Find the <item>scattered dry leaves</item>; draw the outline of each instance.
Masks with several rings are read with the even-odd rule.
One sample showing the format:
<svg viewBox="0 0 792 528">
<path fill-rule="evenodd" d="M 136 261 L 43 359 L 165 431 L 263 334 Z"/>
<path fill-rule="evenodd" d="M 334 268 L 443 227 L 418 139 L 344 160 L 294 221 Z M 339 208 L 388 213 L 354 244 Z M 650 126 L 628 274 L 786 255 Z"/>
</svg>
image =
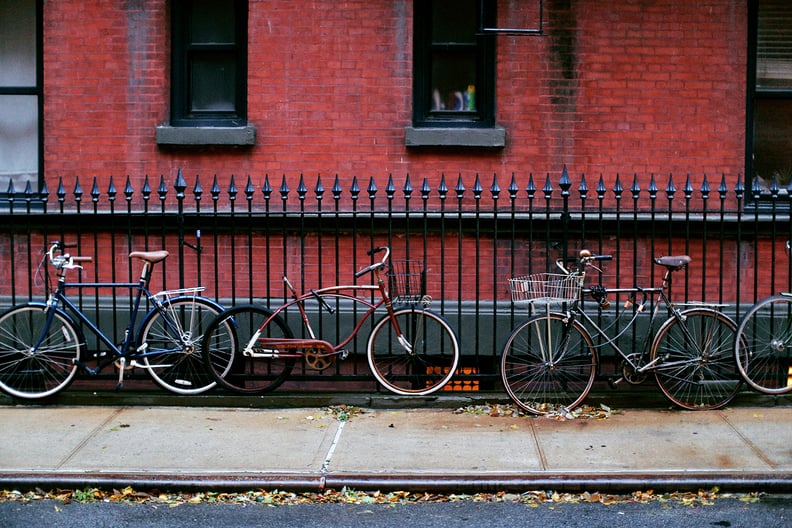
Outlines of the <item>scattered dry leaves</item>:
<svg viewBox="0 0 792 528">
<path fill-rule="evenodd" d="M 720 494 L 717 488 L 692 492 L 657 493 L 651 490 L 638 491 L 625 495 L 607 494 L 595 492 L 567 493 L 548 491 L 529 491 L 522 493 L 503 492 L 491 493 L 457 494 L 418 493 L 405 491 L 359 491 L 346 488 L 315 493 L 309 492 L 298 493 L 280 490 L 255 490 L 231 493 L 217 492 L 165 492 L 157 490 L 143 492 L 127 487 L 122 489 L 102 490 L 95 488 L 76 490 L 60 489 L 51 491 L 35 490 L 23 492 L 16 490 L 0 490 L 0 502 L 28 502 L 38 500 L 55 500 L 65 504 L 73 502 L 86 503 L 131 503 L 173 507 L 185 504 L 211 504 L 215 503 L 249 505 L 282 506 L 302 504 L 394 504 L 456 502 L 506 502 L 521 503 L 531 507 L 549 503 L 600 503 L 604 505 L 661 502 L 693 507 L 713 505 L 715 500 L 721 498 L 735 498 L 747 502 L 755 502 L 761 499 L 761 494 Z"/>
<path fill-rule="evenodd" d="M 596 407 L 588 405 L 582 405 L 572 410 L 564 409 L 543 415 L 544 417 L 560 421 L 579 419 L 606 419 L 617 414 L 623 414 L 622 410 L 615 410 L 603 404 L 599 405 L 601 406 Z M 479 415 L 487 415 L 493 417 L 536 417 L 536 415 L 531 414 L 512 404 L 487 404 L 481 405 L 472 405 L 459 408 L 454 411 L 456 414 Z"/>
</svg>

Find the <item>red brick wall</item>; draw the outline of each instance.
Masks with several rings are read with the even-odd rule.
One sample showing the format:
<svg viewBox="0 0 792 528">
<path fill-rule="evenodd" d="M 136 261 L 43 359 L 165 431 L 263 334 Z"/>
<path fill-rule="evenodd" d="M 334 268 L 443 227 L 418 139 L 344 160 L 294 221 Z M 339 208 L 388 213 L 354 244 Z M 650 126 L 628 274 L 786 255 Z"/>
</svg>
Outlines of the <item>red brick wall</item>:
<svg viewBox="0 0 792 528">
<path fill-rule="evenodd" d="M 412 0 L 368 0 L 296 2 L 289 0 L 251 0 L 249 11 L 249 122 L 257 128 L 257 144 L 252 149 L 217 149 L 157 148 L 154 127 L 166 121 L 169 113 L 169 20 L 166 0 L 99 0 L 89 3 L 66 0 L 44 4 L 45 168 L 48 180 L 79 175 L 87 182 L 96 175 L 103 191 L 111 174 L 120 187 L 128 174 L 138 188 L 144 176 L 172 175 L 182 167 L 190 185 L 196 175 L 253 175 L 259 187 L 264 174 L 296 182 L 300 174 L 326 176 L 329 183 L 337 173 L 346 187 L 353 176 L 416 174 L 419 178 L 462 174 L 471 185 L 475 173 L 504 175 L 505 186 L 512 172 L 524 180 L 531 171 L 542 175 L 568 166 L 570 173 L 612 182 L 618 173 L 631 181 L 635 173 L 647 187 L 649 175 L 690 174 L 695 188 L 705 173 L 736 185 L 744 166 L 746 29 L 745 1 L 629 0 L 621 2 L 545 0 L 545 37 L 498 36 L 496 121 L 507 130 L 507 146 L 501 150 L 430 150 L 405 148 L 403 134 L 411 119 L 412 46 Z M 517 11 L 532 2 L 500 0 L 498 9 L 505 22 L 519 18 Z"/>
</svg>

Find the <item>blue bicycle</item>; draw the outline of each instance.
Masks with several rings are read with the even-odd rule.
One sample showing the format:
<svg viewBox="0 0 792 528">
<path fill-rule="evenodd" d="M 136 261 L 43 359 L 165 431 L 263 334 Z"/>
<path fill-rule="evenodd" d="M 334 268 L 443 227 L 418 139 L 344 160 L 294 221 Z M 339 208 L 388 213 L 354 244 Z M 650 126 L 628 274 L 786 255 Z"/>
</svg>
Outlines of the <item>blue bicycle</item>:
<svg viewBox="0 0 792 528">
<path fill-rule="evenodd" d="M 216 384 L 204 367 L 201 355 L 201 339 L 205 328 L 224 308 L 213 300 L 197 295 L 204 289 L 199 287 L 151 293 L 148 288 L 154 266 L 168 257 L 168 251 L 132 251 L 128 257 L 142 261 L 142 270 L 138 282 L 67 282 L 68 271 L 82 268 L 82 263 L 92 261 L 91 257 L 75 256 L 65 252 L 66 246 L 59 241 L 52 243 L 42 259 L 41 269 L 47 260 L 56 269 L 57 285 L 45 302 L 30 302 L 12 307 L 0 316 L 0 389 L 12 396 L 25 399 L 39 399 L 54 395 L 68 387 L 80 370 L 94 376 L 111 365 L 118 369 L 117 389 L 122 387 L 125 373 L 134 368 L 144 368 L 161 387 L 178 394 L 197 394 L 208 390 Z M 129 289 L 134 292 L 129 321 L 120 344 L 101 330 L 67 295 L 67 289 L 98 288 Z M 98 338 L 98 350 L 89 351 L 83 328 L 87 329 Z M 151 306 L 136 331 L 135 327 L 140 308 L 144 300 Z M 87 363 L 94 360 L 97 366 L 91 368 Z"/>
</svg>

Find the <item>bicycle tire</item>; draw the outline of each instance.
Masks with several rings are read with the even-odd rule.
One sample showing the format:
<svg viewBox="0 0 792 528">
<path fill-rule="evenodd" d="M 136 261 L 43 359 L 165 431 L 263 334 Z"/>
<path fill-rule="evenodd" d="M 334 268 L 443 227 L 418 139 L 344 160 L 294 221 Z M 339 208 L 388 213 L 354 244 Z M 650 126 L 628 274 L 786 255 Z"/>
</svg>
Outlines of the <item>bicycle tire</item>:
<svg viewBox="0 0 792 528">
<path fill-rule="evenodd" d="M 792 391 L 792 320 L 792 297 L 785 295 L 776 295 L 762 300 L 753 305 L 745 314 L 737 330 L 735 352 L 739 372 L 748 385 L 757 391 L 765 394 L 778 395 Z"/>
<path fill-rule="evenodd" d="M 33 347 L 44 331 L 48 317 L 47 306 L 42 303 L 30 303 L 11 308 L 0 316 L 0 389 L 12 396 L 24 399 L 40 399 L 54 395 L 68 387 L 74 379 L 78 369 L 76 362 L 80 360 L 84 341 L 81 333 L 68 315 L 58 309 L 54 312 L 52 322 L 38 348 L 33 352 Z"/>
<path fill-rule="evenodd" d="M 666 321 L 658 331 L 652 345 L 650 361 L 655 363 L 654 372 L 657 384 L 666 397 L 678 406 L 690 410 L 708 410 L 721 408 L 731 402 L 740 390 L 742 382 L 735 359 L 734 348 L 736 325 L 729 317 L 715 310 L 706 308 L 693 308 L 682 312 L 682 319 L 672 318 Z"/>
<path fill-rule="evenodd" d="M 459 360 L 459 345 L 454 331 L 443 317 L 428 310 L 413 307 L 401 309 L 394 312 L 394 316 L 403 335 L 412 347 L 412 353 L 406 352 L 404 346 L 400 343 L 390 317 L 386 316 L 379 320 L 370 334 L 367 346 L 367 357 L 372 374 L 381 385 L 393 393 L 401 395 L 427 395 L 442 389 L 455 374 Z"/>
<path fill-rule="evenodd" d="M 204 365 L 202 354 L 201 343 L 204 331 L 212 320 L 222 311 L 222 307 L 211 299 L 190 296 L 170 299 L 163 302 L 163 310 L 154 309 L 147 314 L 142 323 L 138 335 L 138 346 L 146 345 L 142 362 L 152 379 L 161 387 L 173 393 L 184 395 L 196 395 L 207 391 L 215 386 L 216 382 Z"/>
<path fill-rule="evenodd" d="M 501 364 L 501 377 L 505 390 L 516 405 L 532 414 L 541 415 L 570 411 L 580 405 L 591 390 L 596 374 L 598 357 L 592 338 L 586 329 L 577 321 L 570 320 L 567 316 L 555 313 L 532 316 L 516 327 L 507 340 L 502 353 Z"/>
<path fill-rule="evenodd" d="M 244 349 L 254 338 L 254 334 L 261 328 L 261 337 L 280 338 L 293 338 L 293 333 L 280 316 L 275 316 L 266 327 L 261 327 L 274 313 L 270 310 L 258 305 L 241 305 L 224 311 L 209 324 L 202 343 L 202 353 L 205 365 L 219 386 L 236 393 L 254 395 L 271 391 L 281 385 L 290 374 L 296 360 L 297 352 L 292 350 L 286 355 L 276 350 L 271 352 L 271 357 L 250 357 L 243 354 Z"/>
</svg>

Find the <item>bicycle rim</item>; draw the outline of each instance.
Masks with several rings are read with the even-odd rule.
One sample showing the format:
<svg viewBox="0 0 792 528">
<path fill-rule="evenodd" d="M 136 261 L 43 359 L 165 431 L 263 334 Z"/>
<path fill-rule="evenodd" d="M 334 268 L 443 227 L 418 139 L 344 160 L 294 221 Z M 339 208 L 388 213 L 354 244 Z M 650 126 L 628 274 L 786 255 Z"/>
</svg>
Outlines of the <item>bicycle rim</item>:
<svg viewBox="0 0 792 528">
<path fill-rule="evenodd" d="M 0 317 L 0 389 L 15 397 L 29 399 L 38 399 L 54 395 L 67 387 L 75 377 L 78 368 L 74 361 L 79 361 L 81 349 L 80 337 L 74 327 L 65 315 L 58 311 L 54 312 L 51 326 L 45 330 L 47 315 L 43 305 L 14 307 Z M 36 350 L 32 349 L 43 333 L 43 340 Z"/>
<path fill-rule="evenodd" d="M 654 370 L 658 386 L 671 401 L 683 408 L 693 410 L 717 409 L 729 403 L 739 391 L 742 383 L 735 360 L 734 345 L 736 326 L 730 318 L 714 310 L 704 309 L 693 309 L 682 312 L 682 319 L 670 319 L 659 329 L 653 344 L 651 359 L 658 361 Z"/>
<path fill-rule="evenodd" d="M 368 342 L 367 351 L 369 365 L 373 374 L 379 383 L 392 392 L 402 395 L 426 395 L 442 389 L 455 374 L 459 359 L 459 346 L 453 330 L 441 316 L 427 310 L 410 308 L 395 312 L 394 316 L 411 350 L 406 350 L 396 333 L 388 315 L 380 320 L 372 331 Z"/>
<path fill-rule="evenodd" d="M 792 298 L 785 296 L 775 296 L 760 301 L 747 311 L 738 329 L 736 341 L 736 357 L 740 374 L 753 389 L 766 394 L 782 394 L 792 391 Z"/>
<path fill-rule="evenodd" d="M 218 384 L 228 390 L 243 394 L 259 394 L 273 390 L 283 383 L 291 372 L 296 360 L 294 350 L 263 349 L 256 337 L 261 338 L 292 338 L 293 334 L 282 318 L 275 316 L 266 326 L 262 326 L 272 314 L 268 309 L 254 305 L 244 305 L 227 310 L 221 314 L 211 323 L 204 336 L 202 347 L 204 361 L 210 373 Z M 245 356 L 243 352 L 248 345 L 259 357 Z"/>
<path fill-rule="evenodd" d="M 140 342 L 146 345 L 143 362 L 154 381 L 163 388 L 174 393 L 186 395 L 203 393 L 215 386 L 215 381 L 204 365 L 201 352 L 201 344 L 203 335 L 209 324 L 221 310 L 211 301 L 199 298 L 185 297 L 171 300 L 163 303 L 163 312 L 153 311 L 141 326 Z"/>
<path fill-rule="evenodd" d="M 501 379 L 510 398 L 521 408 L 531 413 L 540 415 L 568 411 L 579 405 L 589 393 L 595 379 L 597 356 L 590 335 L 579 323 L 566 321 L 559 313 L 532 317 L 514 329 L 504 348 L 501 363 Z"/>
</svg>

